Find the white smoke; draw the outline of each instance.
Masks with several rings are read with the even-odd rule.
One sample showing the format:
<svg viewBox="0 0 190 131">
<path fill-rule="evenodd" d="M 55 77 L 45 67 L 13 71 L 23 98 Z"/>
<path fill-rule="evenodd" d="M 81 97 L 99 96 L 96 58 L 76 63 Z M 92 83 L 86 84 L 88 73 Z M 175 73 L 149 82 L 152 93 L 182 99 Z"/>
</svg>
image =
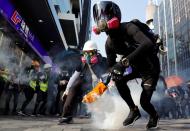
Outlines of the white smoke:
<svg viewBox="0 0 190 131">
<path fill-rule="evenodd" d="M 97 128 L 102 129 L 118 129 L 123 127 L 123 122 L 124 120 L 127 116 L 129 112 L 129 109 L 127 105 L 124 101 L 120 96 L 115 86 L 112 85 L 109 89 L 109 91 L 107 90 L 96 102 L 87 105 L 89 113 L 90 112 L 91 112 L 93 121 L 93 125 Z M 128 86 L 130 87 L 131 93 L 131 94 L 136 105 L 139 105 L 140 101 L 140 95 L 142 90 L 140 86 L 140 82 L 138 80 L 138 85 L 137 82 L 133 80 L 133 81 L 128 82 Z"/>
<path fill-rule="evenodd" d="M 15 75 L 16 73 L 17 78 L 16 82 L 21 81 L 19 79 L 24 71 L 25 67 L 29 66 L 30 65 L 32 60 L 23 52 L 16 46 L 14 41 L 10 36 L 4 35 L 3 36 L 0 45 L 0 68 L 7 69 L 9 74 L 9 78 L 7 79 L 11 80 L 11 76 Z M 21 78 L 24 79 L 26 79 L 26 77 Z"/>
</svg>

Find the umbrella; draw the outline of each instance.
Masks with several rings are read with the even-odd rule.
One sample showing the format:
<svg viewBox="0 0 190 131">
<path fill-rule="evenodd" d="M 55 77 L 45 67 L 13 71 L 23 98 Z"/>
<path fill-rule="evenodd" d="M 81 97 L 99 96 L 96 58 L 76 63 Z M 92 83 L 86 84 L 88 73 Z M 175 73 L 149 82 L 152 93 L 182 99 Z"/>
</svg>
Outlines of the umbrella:
<svg viewBox="0 0 190 131">
<path fill-rule="evenodd" d="M 184 80 L 179 76 L 173 75 L 174 76 L 169 76 L 166 78 L 165 79 L 167 87 L 168 88 L 180 86 L 183 82 L 184 84 Z"/>
</svg>

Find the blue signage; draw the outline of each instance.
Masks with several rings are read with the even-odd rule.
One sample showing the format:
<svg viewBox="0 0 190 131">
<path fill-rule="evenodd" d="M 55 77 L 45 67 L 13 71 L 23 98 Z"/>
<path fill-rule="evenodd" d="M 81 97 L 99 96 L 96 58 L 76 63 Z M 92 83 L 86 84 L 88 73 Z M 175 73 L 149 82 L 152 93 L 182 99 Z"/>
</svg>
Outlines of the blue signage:
<svg viewBox="0 0 190 131">
<path fill-rule="evenodd" d="M 52 63 L 52 62 L 46 51 L 43 49 L 39 41 L 30 30 L 21 16 L 14 7 L 11 3 L 10 0 L 0 0 L 0 12 L 5 18 L 14 28 L 19 34 L 33 49 L 44 61 L 44 62 L 48 63 Z"/>
<path fill-rule="evenodd" d="M 16 29 L 18 31 L 29 41 L 32 42 L 34 41 L 34 36 L 30 30 L 29 29 L 29 28 L 24 21 L 17 11 L 15 10 L 12 15 L 11 17 L 11 21 L 13 22 Z"/>
</svg>

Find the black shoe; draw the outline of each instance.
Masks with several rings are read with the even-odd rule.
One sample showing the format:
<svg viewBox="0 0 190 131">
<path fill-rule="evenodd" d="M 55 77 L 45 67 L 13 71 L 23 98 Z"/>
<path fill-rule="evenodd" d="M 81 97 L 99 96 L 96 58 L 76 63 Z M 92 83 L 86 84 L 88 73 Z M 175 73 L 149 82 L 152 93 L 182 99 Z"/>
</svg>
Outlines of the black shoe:
<svg viewBox="0 0 190 131">
<path fill-rule="evenodd" d="M 12 111 L 11 115 L 12 114 L 13 115 L 17 115 L 17 111 Z"/>
<path fill-rule="evenodd" d="M 124 126 L 133 125 L 136 120 L 138 120 L 141 116 L 140 112 L 138 108 L 139 107 L 135 107 L 135 108 L 130 110 L 128 117 L 124 120 L 123 125 Z"/>
<path fill-rule="evenodd" d="M 44 115 L 39 113 L 35 115 L 38 117 L 43 117 Z"/>
<path fill-rule="evenodd" d="M 156 129 L 158 124 L 159 118 L 158 114 L 157 113 L 154 117 L 150 116 L 149 121 L 146 127 L 148 129 Z"/>
<path fill-rule="evenodd" d="M 68 123 L 72 122 L 72 117 L 63 117 L 59 120 L 59 124 L 64 124 L 64 123 L 68 124 Z"/>
<path fill-rule="evenodd" d="M 37 113 L 33 112 L 33 113 L 28 116 L 34 117 L 37 117 Z"/>
<path fill-rule="evenodd" d="M 9 111 L 4 111 L 3 115 L 9 115 Z"/>
</svg>

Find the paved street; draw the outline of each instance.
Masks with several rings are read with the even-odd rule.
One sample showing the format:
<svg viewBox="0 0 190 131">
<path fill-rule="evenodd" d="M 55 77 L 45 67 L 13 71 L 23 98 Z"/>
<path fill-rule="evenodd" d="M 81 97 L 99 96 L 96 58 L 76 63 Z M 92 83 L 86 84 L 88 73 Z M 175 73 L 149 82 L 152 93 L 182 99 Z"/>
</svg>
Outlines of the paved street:
<svg viewBox="0 0 190 131">
<path fill-rule="evenodd" d="M 0 131 L 141 131 L 145 130 L 145 127 L 147 120 L 145 120 L 141 119 L 137 121 L 133 127 L 123 127 L 119 129 L 114 129 L 110 130 L 106 129 L 98 129 L 92 125 L 92 121 L 88 119 L 83 119 L 75 118 L 73 124 L 61 125 L 57 125 L 58 119 L 56 118 L 45 117 L 41 118 L 35 117 L 17 117 L 19 116 L 12 117 L 8 117 L 0 116 Z M 160 120 L 159 128 L 155 130 L 162 131 L 190 131 L 190 119 L 182 119 L 178 120 Z"/>
</svg>

